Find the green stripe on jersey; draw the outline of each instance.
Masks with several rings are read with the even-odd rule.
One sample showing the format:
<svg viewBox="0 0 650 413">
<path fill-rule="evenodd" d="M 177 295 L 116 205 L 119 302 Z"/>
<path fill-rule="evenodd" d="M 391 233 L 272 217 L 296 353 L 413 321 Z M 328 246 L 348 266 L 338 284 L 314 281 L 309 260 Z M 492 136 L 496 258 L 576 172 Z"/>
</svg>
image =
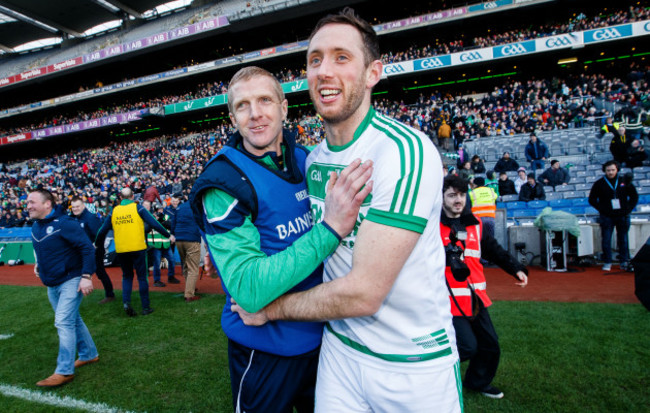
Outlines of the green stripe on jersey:
<svg viewBox="0 0 650 413">
<path fill-rule="evenodd" d="M 400 155 L 400 175 L 390 209 L 393 212 L 410 215 L 414 213 L 416 200 L 421 180 L 423 164 L 423 145 L 417 134 L 402 124 L 389 118 L 378 115 L 373 118 L 372 123 L 373 127 L 384 133 L 390 139 L 396 144 Z"/>
<path fill-rule="evenodd" d="M 366 217 L 370 221 L 385 225 L 404 229 L 416 232 L 422 234 L 427 224 L 427 219 L 412 215 L 408 215 L 389 212 L 378 210 L 379 209 L 370 208 Z"/>
<path fill-rule="evenodd" d="M 356 350 L 368 355 L 391 362 L 404 362 L 409 363 L 427 361 L 450 355 L 452 354 L 451 346 L 439 351 L 429 353 L 412 355 L 390 354 L 375 353 L 367 347 L 350 339 L 347 337 L 334 331 L 328 322 L 326 324 L 326 328 L 346 345 Z"/>
<path fill-rule="evenodd" d="M 313 162 L 309 167 L 306 173 L 307 175 L 307 182 L 309 197 L 324 201 L 326 194 L 326 189 L 329 179 L 330 174 L 333 170 L 339 175 L 342 170 L 346 167 L 345 165 L 327 164 L 325 163 Z M 372 194 L 369 194 L 363 201 L 362 206 L 366 206 L 370 204 L 372 199 Z"/>
</svg>

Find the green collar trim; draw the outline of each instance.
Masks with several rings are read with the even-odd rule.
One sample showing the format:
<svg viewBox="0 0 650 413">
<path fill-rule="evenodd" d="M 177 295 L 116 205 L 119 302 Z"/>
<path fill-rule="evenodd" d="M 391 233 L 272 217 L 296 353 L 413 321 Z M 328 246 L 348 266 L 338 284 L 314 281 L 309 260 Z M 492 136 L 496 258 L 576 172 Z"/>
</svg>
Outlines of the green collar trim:
<svg viewBox="0 0 650 413">
<path fill-rule="evenodd" d="M 374 107 L 370 106 L 369 110 L 361 123 L 356 130 L 353 136 L 352 140 L 344 145 L 338 146 L 327 144 L 329 150 L 333 152 L 339 152 L 344 150 L 354 144 L 368 127 L 370 125 L 371 121 L 375 115 Z"/>
</svg>

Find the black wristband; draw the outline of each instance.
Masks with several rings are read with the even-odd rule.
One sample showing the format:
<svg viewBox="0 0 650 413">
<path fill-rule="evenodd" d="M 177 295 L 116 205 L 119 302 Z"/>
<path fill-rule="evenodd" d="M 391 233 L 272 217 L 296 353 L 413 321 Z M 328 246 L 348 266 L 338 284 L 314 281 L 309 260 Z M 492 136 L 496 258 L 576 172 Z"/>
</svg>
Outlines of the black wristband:
<svg viewBox="0 0 650 413">
<path fill-rule="evenodd" d="M 81 278 L 89 280 L 90 280 L 93 278 L 89 275 L 82 275 Z"/>
</svg>

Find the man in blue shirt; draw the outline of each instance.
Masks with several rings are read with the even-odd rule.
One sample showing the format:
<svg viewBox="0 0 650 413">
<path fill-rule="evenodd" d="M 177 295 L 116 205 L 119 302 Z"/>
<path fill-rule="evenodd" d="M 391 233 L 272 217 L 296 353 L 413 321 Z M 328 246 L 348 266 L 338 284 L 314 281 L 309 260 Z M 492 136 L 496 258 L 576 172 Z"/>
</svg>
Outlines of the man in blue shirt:
<svg viewBox="0 0 650 413">
<path fill-rule="evenodd" d="M 48 190 L 40 189 L 29 194 L 27 200 L 27 208 L 31 219 L 35 221 L 32 227 L 32 239 L 36 260 L 35 273 L 47 287 L 48 298 L 55 312 L 55 324 L 59 337 L 59 351 L 55 373 L 49 377 L 36 383 L 39 387 L 57 387 L 74 380 L 74 368 L 98 361 L 98 353 L 91 336 L 79 313 L 79 307 L 83 296 L 91 293 L 93 289 L 91 276 L 95 271 L 94 248 L 78 222 L 67 216 L 58 214 L 54 207 L 55 203 L 53 195 Z M 75 362 L 75 356 L 78 351 L 79 359 Z"/>
</svg>

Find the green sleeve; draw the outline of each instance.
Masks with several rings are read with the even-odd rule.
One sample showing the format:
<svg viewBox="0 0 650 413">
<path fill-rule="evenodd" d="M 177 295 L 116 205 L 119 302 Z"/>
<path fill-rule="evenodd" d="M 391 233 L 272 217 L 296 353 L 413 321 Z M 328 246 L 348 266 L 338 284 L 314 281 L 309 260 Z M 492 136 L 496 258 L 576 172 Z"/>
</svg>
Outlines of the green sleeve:
<svg viewBox="0 0 650 413">
<path fill-rule="evenodd" d="M 209 250 L 224 283 L 230 294 L 240 306 L 249 312 L 257 312 L 308 277 L 336 248 L 339 242 L 338 238 L 322 224 L 318 224 L 283 251 L 270 256 L 261 251 L 259 233 L 252 221 L 250 211 L 246 211 L 235 198 L 217 188 L 207 191 L 203 199 L 204 208 L 207 220 L 206 234 Z"/>
</svg>

